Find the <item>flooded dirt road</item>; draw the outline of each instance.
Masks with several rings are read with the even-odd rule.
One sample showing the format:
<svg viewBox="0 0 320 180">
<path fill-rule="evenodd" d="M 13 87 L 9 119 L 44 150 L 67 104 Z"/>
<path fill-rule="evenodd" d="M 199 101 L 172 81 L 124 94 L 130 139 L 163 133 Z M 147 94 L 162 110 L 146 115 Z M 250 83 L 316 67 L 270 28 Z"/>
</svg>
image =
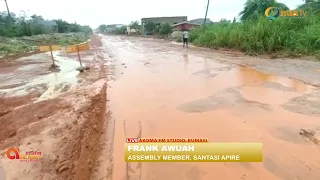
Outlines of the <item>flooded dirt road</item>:
<svg viewBox="0 0 320 180">
<path fill-rule="evenodd" d="M 212 51 L 194 47 L 185 50 L 180 46 L 160 40 L 120 36 L 102 36 L 94 35 L 90 42 L 90 50 L 81 52 L 82 63 L 89 68 L 80 74 L 76 69 L 79 65 L 76 53 L 67 54 L 62 51 L 54 54 L 57 63 L 60 67 L 58 71 L 50 70 L 51 60 L 49 53 L 41 53 L 7 62 L 0 60 L 0 180 L 132 180 L 209 180 L 213 179 L 266 180 L 320 180 L 320 150 L 319 146 L 320 122 L 320 75 L 317 71 L 320 67 L 320 63 L 308 61 L 284 59 L 271 60 L 245 56 L 238 53 Z M 125 163 L 124 158 L 124 145 L 126 137 L 157 138 L 208 138 L 210 142 L 262 142 L 264 146 L 264 162 L 260 163 Z M 41 158 L 37 161 L 29 161 L 21 159 L 9 159 L 7 154 L 9 147 L 20 148 L 20 153 L 41 152 Z M 11 151 L 10 156 L 16 155 Z"/>
<path fill-rule="evenodd" d="M 102 42 L 99 37 L 92 37 L 90 44 L 90 50 L 81 53 L 83 64 L 91 68 L 82 73 L 76 70 L 80 66 L 76 53 L 68 54 L 62 52 L 55 52 L 54 56 L 59 69 L 52 69 L 50 53 L 42 53 L 10 61 L 0 60 L 0 180 L 87 180 L 91 178 L 93 165 L 99 152 L 99 142 L 104 121 L 106 121 L 106 80 L 107 72 L 104 63 Z M 40 155 L 40 159 L 22 159 L 23 155 Z M 9 148 L 20 149 L 18 154 Z M 13 158 L 9 159 L 8 154 Z"/>
<path fill-rule="evenodd" d="M 103 41 L 107 53 L 110 57 L 110 71 L 113 75 L 109 77 L 107 96 L 109 101 L 108 106 L 112 116 L 109 120 L 108 144 L 114 148 L 106 148 L 107 159 L 104 166 L 107 170 L 107 179 L 118 180 L 122 179 L 133 180 L 207 180 L 211 179 L 268 180 L 315 180 L 320 179 L 320 150 L 316 144 L 303 138 L 299 133 L 301 128 L 314 130 L 316 135 L 320 134 L 320 93 L 318 88 L 287 77 L 277 76 L 283 72 L 279 70 L 274 75 L 263 73 L 245 66 L 239 66 L 235 64 L 250 64 L 254 67 L 254 58 L 238 55 L 205 51 L 192 48 L 185 50 L 181 47 L 157 40 L 111 36 L 104 36 Z M 124 163 L 124 143 L 126 137 L 159 138 L 208 138 L 210 142 L 262 142 L 264 146 L 264 163 L 258 163 Z M 292 71 L 292 66 L 287 65 L 287 73 Z M 297 79 L 302 72 L 297 72 Z M 314 71 L 313 76 L 319 77 Z M 264 70 L 269 71 L 265 66 Z M 107 164 L 113 162 L 113 165 Z"/>
</svg>

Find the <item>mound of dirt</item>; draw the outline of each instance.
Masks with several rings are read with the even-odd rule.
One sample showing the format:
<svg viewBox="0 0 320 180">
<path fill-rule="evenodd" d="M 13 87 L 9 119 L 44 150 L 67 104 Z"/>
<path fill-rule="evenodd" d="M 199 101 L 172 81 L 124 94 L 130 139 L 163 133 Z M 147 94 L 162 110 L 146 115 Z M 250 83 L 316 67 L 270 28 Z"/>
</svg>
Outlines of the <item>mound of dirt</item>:
<svg viewBox="0 0 320 180">
<path fill-rule="evenodd" d="M 106 117 L 106 90 L 107 86 L 104 80 L 100 80 L 90 85 L 73 89 L 63 94 L 58 98 L 27 105 L 13 110 L 5 115 L 0 117 L 0 130 L 1 128 L 0 137 L 1 143 L 0 147 L 3 157 L 8 147 L 19 147 L 22 152 L 33 150 L 40 151 L 42 154 L 40 161 L 31 166 L 28 164 L 17 161 L 13 162 L 5 157 L 3 162 L 7 172 L 6 175 L 8 179 L 20 179 L 24 176 L 24 179 L 63 179 L 67 180 L 71 179 L 84 180 L 90 179 L 92 171 L 92 166 L 95 162 L 99 149 L 99 140 L 102 133 L 101 129 Z M 32 173 L 27 174 L 24 172 L 30 172 L 32 169 Z"/>
<path fill-rule="evenodd" d="M 94 164 L 100 151 L 100 137 L 102 134 L 102 127 L 106 120 L 106 91 L 107 87 L 105 78 L 106 70 L 104 66 L 100 66 L 103 60 L 95 61 L 90 53 L 97 54 L 101 53 L 99 49 L 92 48 L 88 52 L 87 61 L 100 67 L 94 71 L 88 70 L 85 76 L 79 77 L 79 81 L 75 86 L 70 86 L 65 90 L 57 92 L 49 98 L 39 98 L 45 92 L 41 91 L 32 91 L 26 90 L 27 96 L 19 95 L 9 96 L 10 93 L 2 95 L 0 99 L 0 143 L 1 165 L 5 170 L 7 179 L 19 179 L 30 180 L 41 179 L 86 180 L 91 178 Z M 41 152 L 40 161 L 16 159 L 12 160 L 6 157 L 6 153 L 9 147 L 19 148 L 22 154 L 32 151 Z M 99 38 L 92 38 L 90 45 L 97 47 L 102 44 Z M 4 85 L 8 81 L 3 80 L 4 83 L 3 88 L 7 91 L 15 87 Z M 49 84 L 43 89 L 56 88 Z M 41 76 L 41 73 L 35 71 L 36 77 Z M 6 74 L 12 72 L 11 68 Z"/>
</svg>

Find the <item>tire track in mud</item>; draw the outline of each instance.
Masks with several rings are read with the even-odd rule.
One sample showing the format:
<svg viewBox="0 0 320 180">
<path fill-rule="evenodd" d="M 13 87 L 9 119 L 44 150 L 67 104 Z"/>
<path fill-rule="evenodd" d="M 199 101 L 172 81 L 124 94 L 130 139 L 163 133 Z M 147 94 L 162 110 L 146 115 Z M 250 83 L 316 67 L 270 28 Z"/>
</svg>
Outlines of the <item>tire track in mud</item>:
<svg viewBox="0 0 320 180">
<path fill-rule="evenodd" d="M 114 167 L 114 160 L 113 155 L 114 151 L 114 141 L 116 125 L 115 120 L 110 109 L 109 108 L 107 87 L 106 92 L 106 112 L 105 110 L 106 117 L 102 125 L 102 133 L 101 137 L 99 141 L 99 147 L 100 151 L 96 162 L 94 165 L 94 170 L 91 176 L 91 180 L 112 180 L 113 173 Z M 109 59 L 109 57 L 106 57 L 106 49 L 104 49 L 105 45 L 103 39 L 101 42 L 103 46 L 102 49 L 95 53 L 94 59 L 97 63 L 96 69 L 104 69 L 99 71 L 98 71 L 100 78 L 108 78 L 108 68 L 106 68 L 105 61 Z"/>
<path fill-rule="evenodd" d="M 123 159 L 123 146 L 126 137 L 142 137 L 142 122 L 147 123 L 148 122 L 138 118 L 144 118 L 139 115 L 131 117 L 129 113 L 125 115 L 126 111 L 121 103 L 125 103 L 126 99 L 121 97 L 122 100 L 115 100 L 120 93 L 117 88 L 122 88 L 123 83 L 117 86 L 113 86 L 112 90 L 117 96 L 114 96 L 115 103 L 112 110 L 116 119 L 112 118 L 114 129 L 112 130 L 114 134 L 109 136 L 113 141 L 112 145 L 108 148 L 113 156 L 107 157 L 103 157 L 110 162 L 109 169 L 106 175 L 106 179 L 117 180 L 160 179 L 162 174 L 170 179 L 173 177 L 181 177 L 175 179 L 201 179 L 201 175 L 206 180 L 209 176 L 214 177 L 216 172 L 222 177 L 231 177 L 235 178 L 240 171 L 236 166 L 226 166 L 226 167 L 216 166 L 212 169 L 202 170 L 196 165 L 191 167 L 182 165 L 175 165 L 169 166 L 163 165 L 151 167 L 146 164 L 142 173 L 142 163 L 126 163 Z M 247 120 L 238 124 L 240 128 L 235 128 L 233 133 L 244 133 L 243 137 L 247 136 L 242 129 L 251 128 L 260 128 L 264 131 L 266 131 L 266 135 L 261 135 L 261 139 L 268 143 L 271 146 L 281 144 L 277 140 L 270 136 L 267 128 L 275 128 L 273 127 L 263 127 L 262 120 L 255 120 L 242 116 L 248 116 L 252 113 L 257 111 L 261 115 L 267 115 L 273 113 L 269 104 L 260 102 L 258 98 L 249 98 L 245 91 L 253 86 L 257 86 L 261 87 L 265 77 L 257 73 L 247 74 L 243 75 L 243 83 L 247 86 L 238 86 L 238 80 L 235 84 L 237 86 L 227 87 L 207 98 L 200 99 L 193 102 L 191 98 L 189 103 L 182 104 L 178 108 L 186 113 L 195 112 L 195 108 L 197 113 L 201 112 L 208 113 L 212 110 L 223 109 L 231 109 L 235 112 L 231 117 L 237 120 Z M 134 47 L 129 47 L 123 42 L 116 42 L 120 39 L 114 38 L 110 38 L 111 40 L 107 42 L 108 46 L 106 50 L 112 60 L 116 70 L 121 72 L 119 64 L 128 60 L 147 60 L 161 59 L 166 56 L 161 53 L 156 53 L 161 49 L 153 48 L 151 43 L 143 45 L 148 52 L 144 54 L 144 58 L 139 59 L 140 54 L 136 55 Z M 282 178 L 289 178 L 294 179 L 294 176 L 306 175 L 312 171 L 302 169 L 303 167 L 293 161 L 291 166 L 284 164 L 280 161 L 269 161 L 264 167 L 255 169 L 255 166 L 247 167 L 245 175 L 248 176 L 241 179 L 258 177 L 262 174 L 268 177 L 282 176 Z M 231 67 L 225 67 L 211 68 L 209 61 L 214 59 L 211 56 L 204 60 L 209 64 L 205 66 L 205 70 L 197 71 L 192 75 L 202 78 L 213 77 L 216 71 L 228 71 Z M 190 48 L 188 58 L 194 64 L 205 63 L 200 59 L 204 55 L 194 55 Z M 289 89 L 273 83 L 267 83 L 264 88 L 288 91 Z M 290 174 L 280 172 L 288 168 L 301 169 L 302 173 Z M 303 154 L 298 154 L 304 156 L 298 159 L 304 160 L 311 167 L 308 160 Z M 144 125 L 144 136 L 149 135 L 150 131 L 146 131 L 146 124 Z M 227 168 L 229 168 L 236 171 L 230 175 Z M 224 137 L 222 136 L 214 137 L 220 139 L 227 137 L 234 138 L 228 135 Z M 218 55 L 217 59 L 224 59 L 224 55 Z M 222 127 L 226 126 L 229 122 L 223 122 Z M 278 166 L 279 171 L 270 167 Z M 286 122 L 279 119 L 279 124 Z M 169 56 L 175 59 L 178 55 Z M 130 58 L 130 49 L 132 52 L 132 58 Z M 232 65 L 236 70 L 238 65 Z M 248 80 L 244 78 L 248 77 L 254 76 Z M 176 54 L 179 50 L 173 49 Z M 196 68 L 189 68 L 193 70 L 199 70 Z M 107 129 L 112 129 L 111 124 Z M 293 143 L 287 145 L 294 146 Z M 231 66 L 230 61 L 227 65 Z M 210 126 L 208 131 L 210 135 Z M 248 132 L 248 136 L 252 132 Z M 189 115 L 194 117 L 194 114 Z M 235 123 L 230 121 L 230 124 Z M 299 136 L 295 133 L 294 136 Z M 161 64 L 167 63 L 165 61 Z"/>
<path fill-rule="evenodd" d="M 110 137 L 110 138 L 109 145 L 111 145 L 106 147 L 108 147 L 109 157 L 108 155 L 109 159 L 109 163 L 108 163 L 109 165 L 107 169 L 107 174 L 106 178 L 109 179 L 112 177 L 113 169 L 113 148 L 115 132 L 115 119 L 111 116 L 111 112 L 109 111 L 110 113 L 108 127 L 110 127 L 107 132 L 109 132 L 109 136 L 108 137 Z M 113 124 L 113 126 L 109 126 L 111 125 Z M 110 136 L 110 135 L 112 136 L 111 138 Z"/>
<path fill-rule="evenodd" d="M 131 164 L 123 162 L 123 149 L 126 137 L 130 136 L 130 133 L 128 133 L 128 125 L 126 125 L 126 121 L 121 119 L 115 119 L 113 114 L 117 112 L 111 112 L 112 107 L 108 113 L 105 125 L 106 126 L 103 137 L 101 140 L 101 154 L 99 158 L 101 164 L 97 164 L 97 168 L 99 169 L 93 177 L 92 179 L 96 180 L 118 180 L 118 179 L 122 180 L 137 179 L 132 177 L 132 171 Z M 119 60 L 115 57 L 116 53 L 115 48 L 116 47 L 108 46 L 109 43 L 103 40 L 104 47 L 109 47 L 104 49 L 104 56 L 108 55 L 109 62 L 113 62 Z M 113 76 L 115 72 L 108 74 L 107 73 L 107 77 Z M 108 107 L 113 106 L 110 103 Z M 107 66 L 112 66 L 111 64 Z M 141 135 L 141 131 L 139 134 Z"/>
<path fill-rule="evenodd" d="M 94 165 L 95 169 L 92 175 L 91 179 L 96 180 L 110 180 L 112 179 L 113 167 L 113 148 L 114 138 L 115 130 L 114 132 L 115 127 L 115 123 L 114 119 L 110 110 L 107 110 L 106 114 L 106 119 L 104 123 L 103 124 L 103 129 L 102 133 L 103 133 L 101 137 L 99 147 L 100 149 L 100 153 L 96 164 Z"/>
<path fill-rule="evenodd" d="M 126 162 L 126 169 L 125 174 L 126 172 L 125 180 L 141 180 L 142 174 L 142 166 L 141 162 L 135 163 L 130 163 Z M 142 136 L 142 126 L 141 121 L 138 121 L 138 132 L 136 136 L 132 136 L 128 135 L 128 129 L 132 129 L 131 128 L 127 128 L 128 126 L 126 122 L 128 121 L 124 120 L 123 123 L 123 125 L 125 137 L 136 138 L 141 138 Z M 136 165 L 135 167 L 133 166 Z"/>
</svg>

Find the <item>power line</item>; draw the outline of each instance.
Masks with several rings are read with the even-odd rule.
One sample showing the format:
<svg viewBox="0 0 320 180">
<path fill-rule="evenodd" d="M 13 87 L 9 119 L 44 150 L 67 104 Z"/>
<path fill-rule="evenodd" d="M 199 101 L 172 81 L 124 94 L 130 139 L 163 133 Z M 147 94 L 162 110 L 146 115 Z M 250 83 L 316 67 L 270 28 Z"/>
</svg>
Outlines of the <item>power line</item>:
<svg viewBox="0 0 320 180">
<path fill-rule="evenodd" d="M 8 16 L 10 19 L 11 21 L 11 17 L 8 5 L 7 0 L 4 0 L 5 2 L 8 14 Z"/>
<path fill-rule="evenodd" d="M 209 7 L 210 0 L 208 0 L 207 5 L 205 16 L 204 22 L 204 26 L 206 23 L 207 15 L 208 11 L 208 7 Z"/>
</svg>

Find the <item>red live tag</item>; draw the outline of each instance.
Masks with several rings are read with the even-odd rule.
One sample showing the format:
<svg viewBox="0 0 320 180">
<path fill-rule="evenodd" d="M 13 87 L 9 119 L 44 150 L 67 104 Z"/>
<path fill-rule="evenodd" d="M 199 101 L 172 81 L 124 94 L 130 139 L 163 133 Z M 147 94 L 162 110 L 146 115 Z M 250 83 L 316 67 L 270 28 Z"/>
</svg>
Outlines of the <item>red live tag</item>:
<svg viewBox="0 0 320 180">
<path fill-rule="evenodd" d="M 138 143 L 138 138 L 126 138 L 126 143 Z"/>
</svg>

